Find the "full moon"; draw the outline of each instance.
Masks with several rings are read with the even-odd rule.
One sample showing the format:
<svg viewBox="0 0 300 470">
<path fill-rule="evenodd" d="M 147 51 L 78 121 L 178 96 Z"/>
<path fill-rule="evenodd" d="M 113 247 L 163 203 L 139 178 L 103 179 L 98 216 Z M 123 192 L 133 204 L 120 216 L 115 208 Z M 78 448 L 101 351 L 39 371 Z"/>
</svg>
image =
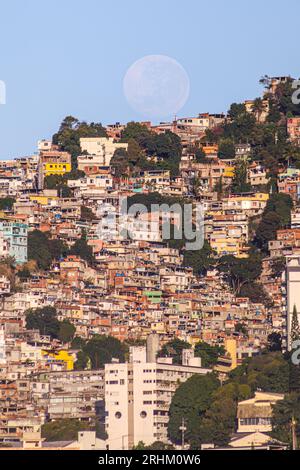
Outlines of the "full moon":
<svg viewBox="0 0 300 470">
<path fill-rule="evenodd" d="M 175 59 L 162 55 L 150 55 L 142 58 L 137 61 L 130 66 L 125 75 L 123 85 L 125 97 L 132 108 L 138 113 L 145 117 L 156 118 L 170 118 L 180 110 L 185 104 L 189 96 L 190 86 L 189 78 L 185 70 Z"/>
</svg>

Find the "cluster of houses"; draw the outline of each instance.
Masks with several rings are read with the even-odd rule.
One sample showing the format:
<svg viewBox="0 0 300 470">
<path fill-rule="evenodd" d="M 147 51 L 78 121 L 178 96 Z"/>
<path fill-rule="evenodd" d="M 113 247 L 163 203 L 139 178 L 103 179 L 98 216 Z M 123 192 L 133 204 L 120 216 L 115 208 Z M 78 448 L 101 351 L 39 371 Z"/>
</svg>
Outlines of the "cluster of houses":
<svg viewBox="0 0 300 470">
<path fill-rule="evenodd" d="M 142 123 L 156 134 L 171 131 L 180 137 L 183 149 L 178 176 L 174 177 L 165 169 L 145 170 L 117 178 L 110 162 L 117 150 L 129 148 L 120 138 L 125 127 L 119 123 L 106 127 L 107 137 L 80 138 L 81 154 L 76 158 L 81 177 L 67 179 L 72 167 L 72 155 L 47 140 L 40 140 L 36 155 L 0 162 L 0 198 L 8 203 L 3 205 L 0 217 L 0 444 L 29 448 L 46 446 L 41 437 L 41 426 L 46 422 L 67 418 L 90 422 L 99 419 L 107 435 L 101 441 L 90 431 L 83 432 L 76 443 L 57 443 L 57 447 L 129 449 L 142 441 L 149 445 L 155 441 L 167 442 L 168 413 L 171 400 L 179 384 L 195 374 L 210 373 L 193 354 L 193 345 L 203 341 L 213 346 L 224 346 L 225 352 L 214 369 L 223 379 L 246 358 L 257 354 L 268 345 L 268 335 L 276 331 L 286 338 L 288 325 L 287 312 L 298 299 L 296 286 L 289 287 L 289 276 L 274 275 L 274 260 L 283 257 L 300 260 L 300 209 L 296 207 L 300 193 L 300 170 L 288 167 L 278 176 L 279 191 L 291 195 L 295 205 L 292 215 L 291 227 L 277 232 L 277 238 L 269 244 L 269 257 L 264 260 L 260 281 L 272 299 L 270 306 L 237 296 L 219 273 L 211 268 L 200 276 L 184 262 L 183 251 L 169 243 L 162 235 L 165 219 L 177 224 L 177 215 L 166 209 L 122 214 L 122 201 L 138 194 L 147 196 L 152 193 L 201 204 L 203 211 L 203 234 L 217 258 L 228 255 L 247 260 L 252 221 L 261 217 L 270 197 L 267 171 L 260 162 L 250 162 L 247 167 L 247 180 L 253 191 L 242 194 L 231 194 L 237 159 L 250 159 L 252 147 L 246 142 L 235 144 L 235 155 L 228 159 L 219 159 L 217 144 L 200 145 L 205 157 L 198 161 L 191 149 L 197 147 L 205 132 L 225 122 L 227 116 L 206 113 L 157 125 Z M 98 370 L 74 370 L 78 352 L 70 344 L 63 344 L 40 331 L 26 329 L 26 311 L 47 306 L 55 307 L 60 320 L 69 320 L 75 327 L 75 336 L 88 340 L 97 335 L 111 336 L 121 341 L 147 342 L 147 346 L 131 348 L 129 361 L 122 365 L 116 361 Z M 271 440 L 264 432 L 271 432 L 271 404 L 284 397 L 258 393 L 252 400 L 240 404 L 237 419 L 237 433 L 232 440 L 232 447 L 268 446 Z M 70 249 L 84 235 L 93 255 L 92 263 L 77 254 L 56 257 L 47 271 L 38 268 L 28 254 L 28 237 L 37 229 L 51 239 L 61 241 Z M 157 351 L 174 337 L 186 341 L 192 348 L 184 353 L 182 365 L 173 364 L 171 358 L 157 358 Z M 71 195 L 63 196 L 61 188 L 49 189 L 46 182 L 49 176 L 63 176 Z M 300 118 L 289 118 L 288 131 L 292 141 L 299 144 Z M 15 271 L 29 270 L 30 274 L 13 280 L 7 258 L 13 260 Z M 265 99 L 265 108 L 256 117 L 259 122 L 266 120 L 268 103 Z M 273 78 L 270 89 L 283 81 L 284 77 Z M 244 106 L 252 113 L 253 102 L 247 101 Z M 300 277 L 300 272 L 291 261 L 293 271 Z M 221 182 L 223 190 L 221 195 L 217 188 Z M 293 299 L 287 300 L 290 291 Z"/>
</svg>

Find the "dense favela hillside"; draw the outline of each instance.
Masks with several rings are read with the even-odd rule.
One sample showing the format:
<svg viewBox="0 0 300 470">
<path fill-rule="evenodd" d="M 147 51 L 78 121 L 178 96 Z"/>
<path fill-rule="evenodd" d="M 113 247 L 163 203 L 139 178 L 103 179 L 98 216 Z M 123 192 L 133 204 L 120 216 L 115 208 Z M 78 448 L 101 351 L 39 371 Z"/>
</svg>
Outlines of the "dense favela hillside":
<svg viewBox="0 0 300 470">
<path fill-rule="evenodd" d="M 40 139 L 35 155 L 0 162 L 0 286 L 1 302 L 0 325 L 0 447 L 99 449 L 159 449 L 188 448 L 279 449 L 296 448 L 300 430 L 300 373 L 298 364 L 300 296 L 300 176 L 300 107 L 293 77 L 265 77 L 261 80 L 263 96 L 243 103 L 233 103 L 226 114 L 204 113 L 157 125 L 147 122 L 106 125 L 83 122 L 71 116 L 66 117 L 51 140 Z M 204 242 L 192 245 L 185 228 L 187 206 L 194 233 L 203 232 Z M 200 206 L 202 217 L 200 223 L 195 214 Z"/>
</svg>

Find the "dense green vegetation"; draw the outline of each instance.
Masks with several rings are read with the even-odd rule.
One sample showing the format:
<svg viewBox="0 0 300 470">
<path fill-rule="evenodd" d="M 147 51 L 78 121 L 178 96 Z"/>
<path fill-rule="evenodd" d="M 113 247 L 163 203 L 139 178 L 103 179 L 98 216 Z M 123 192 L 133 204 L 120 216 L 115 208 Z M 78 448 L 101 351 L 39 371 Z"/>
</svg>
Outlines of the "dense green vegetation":
<svg viewBox="0 0 300 470">
<path fill-rule="evenodd" d="M 77 360 L 75 363 L 75 369 L 82 370 L 87 368 L 98 369 L 102 367 L 107 363 L 111 363 L 112 359 L 117 359 L 121 363 L 125 361 L 125 357 L 128 352 L 128 348 L 126 344 L 111 336 L 97 335 L 90 340 L 86 342 L 77 343 L 81 349 L 77 356 Z M 72 347 L 76 346 L 73 342 Z"/>
<path fill-rule="evenodd" d="M 140 123 L 130 122 L 122 132 L 122 141 L 129 143 L 128 151 L 122 153 L 117 151 L 113 161 L 113 165 L 117 170 L 117 162 L 119 161 L 123 170 L 129 169 L 134 172 L 145 170 L 161 169 L 170 170 L 172 176 L 176 176 L 179 171 L 179 165 L 181 157 L 182 149 L 180 138 L 174 133 L 167 131 L 163 134 L 156 134 Z"/>
<path fill-rule="evenodd" d="M 47 422 L 43 425 L 41 429 L 42 437 L 48 442 L 70 441 L 74 441 L 78 439 L 78 432 L 86 430 L 93 430 L 93 426 L 89 423 L 85 422 L 75 419 L 62 419 L 54 421 Z"/>
<path fill-rule="evenodd" d="M 11 197 L 6 197 L 4 198 L 0 198 L 0 211 L 11 211 L 15 202 L 17 200 Z"/>
<path fill-rule="evenodd" d="M 69 250 L 62 240 L 56 239 L 50 239 L 49 233 L 42 232 L 38 230 L 34 230 L 28 234 L 28 259 L 36 262 L 38 268 L 42 270 L 48 270 L 50 267 L 52 262 L 68 255 L 75 255 L 85 260 L 90 264 L 93 264 L 94 259 L 92 247 L 88 245 L 85 233 L 83 233 L 80 239 L 79 238 Z"/>
<path fill-rule="evenodd" d="M 34 309 L 27 310 L 25 313 L 26 317 L 26 328 L 32 330 L 39 330 L 40 334 L 45 335 L 49 335 L 53 339 L 59 339 L 63 343 L 69 343 L 73 338 L 76 331 L 74 325 L 67 320 L 60 322 L 57 318 L 57 312 L 55 308 L 50 306 L 46 306 L 46 307 Z"/>
<path fill-rule="evenodd" d="M 62 150 L 70 153 L 72 158 L 72 168 L 74 171 L 77 167 L 77 158 L 81 153 L 80 138 L 97 137 L 107 137 L 105 129 L 101 123 L 91 123 L 81 122 L 77 119 L 72 116 L 67 116 L 62 122 L 59 129 L 57 133 L 53 135 L 52 143 L 58 145 Z"/>
<path fill-rule="evenodd" d="M 38 230 L 34 230 L 28 234 L 28 259 L 36 261 L 38 268 L 44 270 L 49 269 L 51 264 L 53 260 L 57 260 L 61 257 L 67 254 L 68 249 L 67 248 L 62 241 L 57 239 L 53 240 L 49 238 L 49 234 L 42 232 Z"/>
<path fill-rule="evenodd" d="M 285 393 L 289 392 L 289 380 L 290 374 L 289 363 L 280 352 L 267 352 L 247 360 L 230 374 L 229 379 L 222 386 L 214 373 L 203 376 L 196 375 L 192 377 L 178 388 L 172 400 L 170 411 L 170 418 L 168 430 L 169 436 L 172 442 L 179 444 L 181 439 L 181 433 L 179 428 L 184 417 L 187 428 L 186 437 L 192 448 L 198 449 L 202 443 L 213 443 L 220 446 L 227 445 L 230 439 L 230 435 L 235 431 L 237 407 L 238 402 L 250 398 L 257 389 L 268 392 Z"/>
</svg>

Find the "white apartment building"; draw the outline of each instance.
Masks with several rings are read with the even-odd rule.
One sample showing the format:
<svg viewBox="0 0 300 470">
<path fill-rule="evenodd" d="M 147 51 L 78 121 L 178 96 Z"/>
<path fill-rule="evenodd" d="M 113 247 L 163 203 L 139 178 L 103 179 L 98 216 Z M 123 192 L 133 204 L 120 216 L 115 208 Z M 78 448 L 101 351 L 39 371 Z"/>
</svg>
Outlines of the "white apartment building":
<svg viewBox="0 0 300 470">
<path fill-rule="evenodd" d="M 68 184 L 69 188 L 76 188 L 80 189 L 83 194 L 88 190 L 95 189 L 100 189 L 104 190 L 112 188 L 113 182 L 112 176 L 109 174 L 102 173 L 104 174 L 97 174 L 93 176 L 89 177 L 82 178 L 77 180 L 68 180 Z"/>
<path fill-rule="evenodd" d="M 177 119 L 177 126 L 179 129 L 184 128 L 193 128 L 200 132 L 203 132 L 210 127 L 210 118 L 208 114 L 204 115 L 200 115 L 197 117 L 193 117 L 181 118 Z"/>
<path fill-rule="evenodd" d="M 0 330 L 0 364 L 2 365 L 6 364 L 6 348 L 5 335 L 5 331 L 2 327 Z"/>
<path fill-rule="evenodd" d="M 286 276 L 286 282 L 287 300 L 286 304 L 287 312 L 287 339 L 288 343 L 287 346 L 290 351 L 291 348 L 291 329 L 293 313 L 294 307 L 296 307 L 298 314 L 298 318 L 300 322 L 300 259 L 300 255 L 293 255 L 287 257 Z"/>
<path fill-rule="evenodd" d="M 166 359 L 156 362 L 146 362 L 146 347 L 131 348 L 130 362 L 123 364 L 115 363 L 105 365 L 105 397 L 106 431 L 108 435 L 107 444 L 111 450 L 130 449 L 142 440 L 147 446 L 156 441 L 168 442 L 167 429 L 169 418 L 169 409 L 173 395 L 180 384 L 195 374 L 207 374 L 210 370 L 201 368 L 201 359 L 185 355 L 185 365 L 173 365 L 170 359 Z"/>
<path fill-rule="evenodd" d="M 96 166 L 101 166 L 106 167 L 110 165 L 111 158 L 112 158 L 116 150 L 121 148 L 127 150 L 129 144 L 125 143 L 116 143 L 113 138 L 109 138 L 103 137 L 99 138 L 80 138 L 81 151 L 87 153 L 87 155 L 82 155 L 78 157 L 78 170 L 85 170 L 85 168 Z"/>
</svg>

